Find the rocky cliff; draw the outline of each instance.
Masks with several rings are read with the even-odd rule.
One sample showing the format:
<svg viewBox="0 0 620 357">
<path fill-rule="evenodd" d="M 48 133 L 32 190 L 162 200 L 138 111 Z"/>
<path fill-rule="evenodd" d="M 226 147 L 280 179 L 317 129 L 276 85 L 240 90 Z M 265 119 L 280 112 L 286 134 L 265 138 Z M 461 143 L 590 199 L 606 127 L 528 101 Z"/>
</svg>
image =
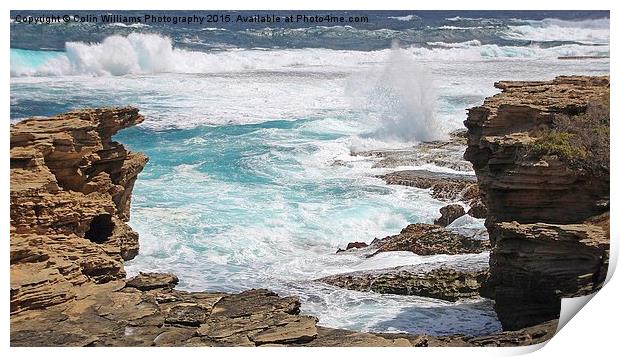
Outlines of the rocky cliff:
<svg viewBox="0 0 620 357">
<path fill-rule="evenodd" d="M 496 304 L 496 311 L 504 329 L 511 330 L 558 318 L 561 297 L 572 297 L 590 293 L 601 287 L 606 277 L 609 247 L 609 149 L 599 143 L 609 139 L 609 77 L 557 77 L 551 81 L 529 82 L 498 82 L 495 86 L 503 91 L 485 100 L 483 105 L 470 109 L 465 124 L 468 129 L 468 146 L 464 157 L 473 164 L 482 198 L 487 208 L 486 222 L 492 246 L 490 258 L 490 284 Z M 607 103 L 607 111 L 592 110 L 598 103 Z M 600 136 L 599 141 L 593 142 L 595 136 Z M 600 154 L 592 154 L 596 150 L 600 150 Z"/>
<path fill-rule="evenodd" d="M 11 126 L 10 154 L 11 292 L 11 314 L 26 310 L 43 308 L 77 298 L 76 288 L 91 282 L 103 283 L 124 277 L 123 261 L 134 257 L 138 251 L 138 235 L 128 226 L 130 197 L 135 180 L 148 160 L 143 154 L 130 152 L 110 138 L 119 130 L 142 122 L 143 118 L 134 108 L 116 108 L 118 109 L 76 111 L 51 118 L 26 120 Z"/>
</svg>

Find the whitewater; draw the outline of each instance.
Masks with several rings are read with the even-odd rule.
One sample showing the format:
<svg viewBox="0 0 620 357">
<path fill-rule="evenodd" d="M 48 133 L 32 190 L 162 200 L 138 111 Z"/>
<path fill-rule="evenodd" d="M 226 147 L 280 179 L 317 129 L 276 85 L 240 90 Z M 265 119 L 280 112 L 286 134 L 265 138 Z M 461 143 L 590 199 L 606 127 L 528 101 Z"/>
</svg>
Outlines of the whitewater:
<svg viewBox="0 0 620 357">
<path fill-rule="evenodd" d="M 457 171 L 433 164 L 392 168 L 374 167 L 379 159 L 355 154 L 361 150 L 411 148 L 423 141 L 447 139 L 448 132 L 463 128 L 466 111 L 497 91 L 492 84 L 499 80 L 543 80 L 566 74 L 609 74 L 609 19 L 572 19 L 504 20 L 446 16 L 434 27 L 408 27 L 425 20 L 423 14 L 391 14 L 387 28 L 371 29 L 342 26 L 297 28 L 201 28 L 155 33 L 153 27 L 105 26 L 106 35 L 99 39 L 63 40 L 61 49 L 48 44 L 11 50 L 11 122 L 27 117 L 55 114 L 77 108 L 128 105 L 137 106 L 147 119 L 140 126 L 122 131 L 114 138 L 133 151 L 143 152 L 151 159 L 135 184 L 130 224 L 140 235 L 140 255 L 125 264 L 129 276 L 145 270 L 177 273 L 181 289 L 237 292 L 251 288 L 269 288 L 283 295 L 298 295 L 302 301 L 302 312 L 318 317 L 320 325 L 364 331 L 478 335 L 496 332 L 501 328 L 489 301 L 478 299 L 452 303 L 434 299 L 348 291 L 312 281 L 336 273 L 410 265 L 423 270 L 443 264 L 465 269 L 488 266 L 488 254 L 419 256 L 408 252 L 389 252 L 366 258 L 358 253 L 334 254 L 352 240 L 367 242 L 397 233 L 409 223 L 434 221 L 444 203 L 433 199 L 428 190 L 387 185 L 375 176 L 400 169 L 422 169 L 445 172 Z M 339 42 L 343 35 L 351 43 L 389 40 L 384 48 L 352 48 L 305 46 L 310 37 Z M 484 221 L 465 216 L 450 224 L 449 229 L 480 232 Z M 277 41 L 283 37 L 297 46 L 264 46 L 268 38 Z M 410 37 L 421 38 L 415 45 L 408 43 Z M 586 56 L 578 61 L 560 58 Z M 464 147 L 452 153 L 459 158 Z"/>
</svg>

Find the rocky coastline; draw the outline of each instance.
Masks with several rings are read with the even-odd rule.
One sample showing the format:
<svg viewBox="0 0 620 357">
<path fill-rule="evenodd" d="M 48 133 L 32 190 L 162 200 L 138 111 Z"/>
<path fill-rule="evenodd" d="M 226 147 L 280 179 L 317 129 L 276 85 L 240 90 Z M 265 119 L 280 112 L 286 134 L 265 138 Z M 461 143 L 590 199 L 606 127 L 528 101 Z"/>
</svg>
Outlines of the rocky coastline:
<svg viewBox="0 0 620 357">
<path fill-rule="evenodd" d="M 377 239 L 370 244 L 354 241 L 336 255 L 363 251 L 368 257 L 390 251 L 409 251 L 419 255 L 491 253 L 489 269 L 465 270 L 443 265 L 423 272 L 407 267 L 342 274 L 320 278 L 319 282 L 348 289 L 380 293 L 424 296 L 449 301 L 483 297 L 495 300 L 495 309 L 505 332 L 480 337 L 364 333 L 317 326 L 317 318 L 301 314 L 297 297 L 281 297 L 266 289 L 254 289 L 235 294 L 212 292 L 188 292 L 175 289 L 178 277 L 164 273 L 144 273 L 128 279 L 122 264 L 139 254 L 138 235 L 128 226 L 132 188 L 148 159 L 144 154 L 130 152 L 111 138 L 119 130 L 141 123 L 144 119 L 134 107 L 79 110 L 49 118 L 33 118 L 11 125 L 11 346 L 512 346 L 544 342 L 555 333 L 561 297 L 587 294 L 599 288 L 605 280 L 609 248 L 609 176 L 575 170 L 555 155 L 534 158 L 520 155 L 522 147 L 532 142 L 542 126 L 552 127 L 554 114 L 575 116 L 585 112 L 593 98 L 609 96 L 609 82 L 607 77 L 560 77 L 550 82 L 500 82 L 496 86 L 504 92 L 487 99 L 482 106 L 470 109 L 465 132 L 454 134 L 448 142 L 421 143 L 418 153 L 395 151 L 357 153 L 378 158 L 378 167 L 395 167 L 419 162 L 448 163 L 453 170 L 473 168 L 477 176 L 435 173 L 423 171 L 396 171 L 379 177 L 389 183 L 428 189 L 436 199 L 447 202 L 434 224 L 418 223 L 407 226 L 397 235 Z M 448 226 L 463 215 L 486 219 L 488 236 L 471 236 L 454 231 Z M 467 146 L 465 158 L 453 158 L 450 148 Z"/>
<path fill-rule="evenodd" d="M 550 81 L 528 82 L 499 82 L 494 85 L 503 92 L 485 100 L 483 105 L 470 109 L 465 125 L 468 129 L 468 145 L 464 157 L 473 164 L 482 198 L 488 211 L 486 221 L 492 247 L 490 258 L 490 297 L 495 300 L 495 309 L 504 329 L 510 331 L 559 317 L 561 298 L 579 296 L 592 293 L 601 287 L 606 277 L 609 255 L 609 77 L 562 76 Z"/>
</svg>

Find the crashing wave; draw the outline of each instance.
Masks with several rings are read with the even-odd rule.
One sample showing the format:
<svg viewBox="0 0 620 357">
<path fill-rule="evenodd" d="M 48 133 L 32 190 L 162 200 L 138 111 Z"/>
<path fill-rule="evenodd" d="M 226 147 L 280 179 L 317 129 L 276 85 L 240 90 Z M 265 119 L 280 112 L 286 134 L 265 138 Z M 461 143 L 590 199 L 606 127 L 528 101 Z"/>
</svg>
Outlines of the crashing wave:
<svg viewBox="0 0 620 357">
<path fill-rule="evenodd" d="M 230 49 L 222 51 L 204 52 L 174 48 L 170 38 L 152 34 L 133 33 L 127 36 L 109 36 L 99 43 L 67 42 L 65 52 L 19 50 L 11 48 L 11 77 L 23 76 L 106 75 L 129 75 L 163 73 L 216 73 L 250 71 L 299 70 L 308 69 L 317 70 L 318 65 L 324 70 L 346 69 L 385 61 L 390 53 L 389 49 L 372 51 L 336 50 L 317 48 L 293 49 Z M 477 39 L 458 43 L 438 42 L 429 42 L 430 48 L 410 46 L 401 50 L 404 55 L 416 60 L 450 61 L 454 59 L 465 60 L 482 60 L 490 58 L 527 58 L 554 59 L 565 56 L 579 56 L 602 57 L 609 56 L 609 46 L 569 44 L 545 48 L 533 46 L 501 46 L 493 44 L 482 45 Z"/>
<path fill-rule="evenodd" d="M 575 21 L 570 21 L 551 18 L 547 18 L 539 21 L 531 20 L 525 21 L 526 25 L 509 26 L 509 31 L 505 34 L 505 38 L 512 39 L 538 41 L 573 41 L 592 44 L 609 44 L 610 23 L 608 18 L 600 19 L 594 19 Z"/>
</svg>

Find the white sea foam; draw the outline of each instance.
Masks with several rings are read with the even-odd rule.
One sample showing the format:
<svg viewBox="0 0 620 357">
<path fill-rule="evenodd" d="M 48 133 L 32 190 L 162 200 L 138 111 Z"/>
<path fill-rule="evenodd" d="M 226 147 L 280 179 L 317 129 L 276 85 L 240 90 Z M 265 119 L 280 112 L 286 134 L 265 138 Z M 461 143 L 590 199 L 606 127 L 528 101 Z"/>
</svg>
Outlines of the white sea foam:
<svg viewBox="0 0 620 357">
<path fill-rule="evenodd" d="M 537 41 L 576 41 L 584 43 L 601 44 L 609 44 L 610 23 L 608 18 L 604 19 L 599 19 L 571 21 L 549 18 L 538 21 L 527 21 L 528 25 L 509 26 L 511 31 L 506 34 L 506 38 L 517 39 L 521 39 Z"/>
<path fill-rule="evenodd" d="M 388 18 L 397 20 L 401 21 L 405 21 L 420 20 L 420 17 L 416 15 L 412 14 L 404 16 L 389 16 Z"/>
<path fill-rule="evenodd" d="M 134 28 L 145 28 L 150 27 L 148 24 L 138 23 L 129 24 L 121 23 L 112 23 L 107 26 L 113 27 L 117 27 Z"/>
<path fill-rule="evenodd" d="M 348 85 L 348 91 L 353 98 L 358 100 L 371 115 L 365 118 L 375 121 L 380 127 L 367 135 L 371 137 L 386 140 L 398 139 L 408 142 L 412 140 L 421 141 L 437 140 L 441 134 L 441 128 L 435 117 L 436 91 L 434 81 L 428 69 L 416 63 L 403 51 L 395 46 L 391 52 L 385 65 L 370 70 L 350 79 Z"/>
<path fill-rule="evenodd" d="M 453 43 L 439 42 L 428 42 L 427 44 L 431 46 L 436 46 L 448 48 L 464 48 L 481 46 L 481 42 L 478 40 L 473 40 Z"/>
<path fill-rule="evenodd" d="M 318 49 L 277 49 L 271 50 L 243 49 L 232 49 L 214 52 L 201 52 L 176 49 L 169 38 L 151 34 L 133 33 L 127 36 L 111 36 L 98 43 L 90 44 L 78 42 L 67 42 L 65 53 L 57 53 L 42 63 L 24 61 L 22 57 L 11 56 L 11 76 L 120 75 L 152 74 L 157 73 L 219 73 L 249 71 L 266 71 L 295 69 L 301 71 L 349 70 L 391 60 L 391 50 L 361 51 Z M 400 50 L 400 57 L 418 61 L 429 61 L 480 60 L 500 58 L 555 58 L 559 56 L 604 56 L 609 54 L 609 46 L 566 45 L 547 48 L 487 45 L 481 45 L 477 39 L 460 43 L 431 42 L 439 48 L 408 47 Z M 587 38 L 596 39 L 608 37 L 608 29 L 595 29 L 602 34 Z M 39 51 L 31 51 L 30 57 L 49 56 L 49 52 Z M 520 36 L 527 37 L 524 30 Z M 517 31 L 510 36 L 518 36 Z"/>
</svg>

